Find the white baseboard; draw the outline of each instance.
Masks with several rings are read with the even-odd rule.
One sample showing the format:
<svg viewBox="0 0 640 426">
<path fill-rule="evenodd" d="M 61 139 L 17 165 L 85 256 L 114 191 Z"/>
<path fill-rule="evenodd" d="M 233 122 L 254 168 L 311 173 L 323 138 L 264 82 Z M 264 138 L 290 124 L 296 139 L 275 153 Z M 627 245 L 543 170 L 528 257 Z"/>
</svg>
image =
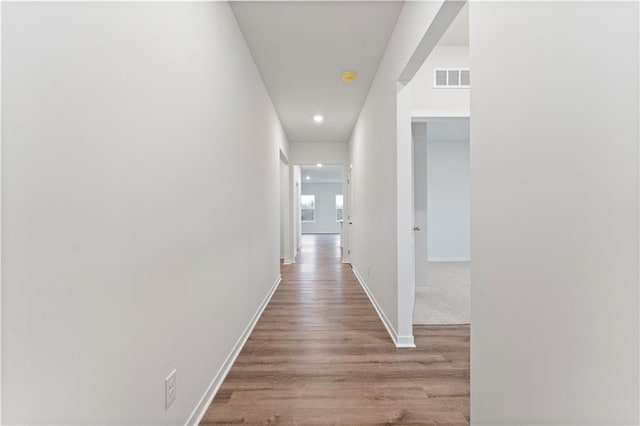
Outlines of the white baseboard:
<svg viewBox="0 0 640 426">
<path fill-rule="evenodd" d="M 414 340 L 414 336 L 397 336 L 397 339 L 395 343 L 397 348 L 415 348 L 416 346 Z"/>
<path fill-rule="evenodd" d="M 470 262 L 470 258 L 468 257 L 428 257 L 428 262 Z"/>
<path fill-rule="evenodd" d="M 294 264 L 296 263 L 295 259 L 284 259 L 283 262 L 284 265 L 289 265 Z"/>
<path fill-rule="evenodd" d="M 188 419 L 185 424 L 186 426 L 197 425 L 199 424 L 223 382 L 241 351 L 259 319 L 272 297 L 281 282 L 281 276 L 278 276 L 274 284 L 260 305 L 249 323 L 213 379 Z"/>
<path fill-rule="evenodd" d="M 392 340 L 397 348 L 415 348 L 414 337 L 412 336 L 398 336 L 397 332 L 382 310 L 377 301 L 356 268 L 352 266 L 352 270 L 358 281 L 368 297 L 381 320 L 388 332 Z"/>
</svg>

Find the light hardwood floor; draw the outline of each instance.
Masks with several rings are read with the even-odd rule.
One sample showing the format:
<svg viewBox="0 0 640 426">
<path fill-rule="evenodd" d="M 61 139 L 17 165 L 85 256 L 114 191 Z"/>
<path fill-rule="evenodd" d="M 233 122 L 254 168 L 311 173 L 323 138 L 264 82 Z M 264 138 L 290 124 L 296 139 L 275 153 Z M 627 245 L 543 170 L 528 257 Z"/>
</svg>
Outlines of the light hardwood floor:
<svg viewBox="0 0 640 426">
<path fill-rule="evenodd" d="M 396 349 L 370 302 L 354 276 L 349 265 L 341 264 L 338 237 L 331 235 L 304 235 L 301 252 L 295 265 L 282 265 L 282 281 L 200 424 L 224 424 L 365 425 L 374 424 L 467 425 L 469 421 L 469 326 L 415 326 L 416 349 Z"/>
</svg>

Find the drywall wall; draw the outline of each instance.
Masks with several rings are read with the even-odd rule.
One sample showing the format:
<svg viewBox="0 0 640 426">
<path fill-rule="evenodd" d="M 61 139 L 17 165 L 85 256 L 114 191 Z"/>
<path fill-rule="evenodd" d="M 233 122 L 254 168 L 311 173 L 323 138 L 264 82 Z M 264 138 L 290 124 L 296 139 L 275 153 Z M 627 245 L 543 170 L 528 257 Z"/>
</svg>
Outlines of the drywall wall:
<svg viewBox="0 0 640 426">
<path fill-rule="evenodd" d="M 471 69 L 473 74 L 471 105 L 472 304 L 471 367 L 471 417 L 476 425 L 517 424 L 638 424 L 638 279 L 638 173 L 639 59 L 637 2 L 472 2 L 470 12 Z"/>
<path fill-rule="evenodd" d="M 2 95 L 3 183 L 2 300 L 3 424 L 183 424 L 189 417 L 279 276 L 279 149 L 288 152 L 286 137 L 227 2 L 150 3 L 100 2 L 41 3 L 3 3 L 2 8 Z M 177 396 L 171 407 L 165 411 L 164 378 L 174 367 L 177 371 Z"/>
<path fill-rule="evenodd" d="M 470 88 L 434 88 L 434 68 L 452 68 L 469 69 L 469 46 L 458 46 L 440 45 L 435 47 L 424 63 L 411 81 L 411 116 L 416 117 L 468 117 L 470 108 Z"/>
<path fill-rule="evenodd" d="M 411 309 L 404 309 L 413 304 L 414 288 L 404 288 L 399 299 L 398 255 L 397 248 L 398 235 L 397 184 L 397 136 L 397 99 L 399 88 L 398 79 L 405 66 L 414 53 L 441 6 L 443 2 L 405 2 L 395 29 L 352 133 L 349 143 L 350 162 L 353 166 L 353 224 L 351 228 L 350 243 L 352 264 L 365 282 L 397 340 L 406 339 L 407 346 L 413 343 L 411 325 Z M 407 126 L 410 126 L 410 96 L 405 94 L 408 98 Z M 399 328 L 399 305 L 403 306 L 400 313 L 404 318 Z M 402 173 L 413 173 L 410 164 Z M 413 218 L 413 209 L 408 214 Z"/>
<path fill-rule="evenodd" d="M 345 143 L 338 142 L 334 143 L 291 143 L 291 164 L 306 165 L 311 165 L 319 163 L 325 164 L 346 165 L 348 160 L 348 145 Z"/>
<path fill-rule="evenodd" d="M 428 212 L 427 219 L 428 259 L 433 262 L 444 261 L 470 261 L 470 171 L 469 120 L 456 120 L 427 122 L 427 165 L 427 198 Z"/>
<path fill-rule="evenodd" d="M 322 233 L 329 234 L 337 234 L 341 233 L 341 225 L 336 219 L 336 212 L 335 201 L 336 195 L 342 194 L 342 184 L 337 183 L 304 183 L 303 181 L 301 195 L 315 195 L 315 220 L 312 222 L 302 222 L 302 234 Z"/>
</svg>

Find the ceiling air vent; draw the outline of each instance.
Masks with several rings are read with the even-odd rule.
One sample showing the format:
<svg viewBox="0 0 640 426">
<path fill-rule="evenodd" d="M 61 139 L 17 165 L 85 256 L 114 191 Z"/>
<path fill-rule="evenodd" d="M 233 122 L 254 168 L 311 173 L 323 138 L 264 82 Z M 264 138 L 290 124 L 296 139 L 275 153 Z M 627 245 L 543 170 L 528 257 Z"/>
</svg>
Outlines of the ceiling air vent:
<svg viewBox="0 0 640 426">
<path fill-rule="evenodd" d="M 470 71 L 467 69 L 434 69 L 434 88 L 470 88 Z"/>
</svg>

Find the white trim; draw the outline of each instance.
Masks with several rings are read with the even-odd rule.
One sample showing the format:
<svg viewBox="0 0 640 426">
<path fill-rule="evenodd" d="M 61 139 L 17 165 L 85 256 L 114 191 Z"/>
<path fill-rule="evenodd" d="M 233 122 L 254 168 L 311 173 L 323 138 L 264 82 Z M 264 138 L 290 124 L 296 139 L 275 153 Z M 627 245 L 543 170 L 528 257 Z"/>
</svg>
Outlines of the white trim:
<svg viewBox="0 0 640 426">
<path fill-rule="evenodd" d="M 470 111 L 453 110 L 449 111 L 445 110 L 437 110 L 433 111 L 411 111 L 411 121 L 414 122 L 446 121 L 456 120 L 462 118 L 470 118 Z"/>
<path fill-rule="evenodd" d="M 294 264 L 296 263 L 295 259 L 284 259 L 283 262 L 284 265 L 289 265 Z"/>
<path fill-rule="evenodd" d="M 396 305 L 397 319 L 396 326 L 399 335 L 413 335 L 413 317 L 415 293 L 415 250 L 414 211 L 413 146 L 410 111 L 411 107 L 411 91 L 397 82 L 396 113 L 396 158 L 398 166 L 396 170 L 396 238 L 397 250 L 396 254 L 397 264 L 396 278 L 397 294 Z"/>
<path fill-rule="evenodd" d="M 395 343 L 397 348 L 415 348 L 416 346 L 414 340 L 414 336 L 398 336 L 397 338 L 397 342 Z"/>
<path fill-rule="evenodd" d="M 397 348 L 416 348 L 413 336 L 398 336 L 397 332 L 382 310 L 377 301 L 356 268 L 352 266 L 352 270 L 356 278 L 365 292 L 389 334 L 393 342 Z"/>
<path fill-rule="evenodd" d="M 470 257 L 428 257 L 428 262 L 470 262 Z"/>
<path fill-rule="evenodd" d="M 264 310 L 269 303 L 273 295 L 281 282 L 281 276 L 279 275 L 272 287 L 262 302 L 258 309 L 240 337 L 227 357 L 225 361 L 207 388 L 203 395 L 187 420 L 185 426 L 198 425 L 201 421 L 204 415 L 211 404 L 216 394 L 248 339 Z"/>
<path fill-rule="evenodd" d="M 2 371 L 2 325 L 1 321 L 2 315 L 2 308 L 1 310 L 2 302 L 2 263 L 3 253 L 2 246 L 3 248 L 2 239 L 2 213 L 1 175 L 2 177 L 1 168 L 1 164 L 2 160 L 1 156 L 2 150 L 2 141 L 0 136 L 0 384 L 3 376 Z M 2 386 L 0 386 L 0 425 L 4 424 L 2 414 Z M 2 62 L 1 47 L 0 50 L 0 93 L 2 93 L 2 87 L 1 83 L 2 79 L 2 75 L 1 71 L 2 67 Z M 2 26 L 2 16 L 3 2 L 0 0 L 0 29 Z M 2 117 L 2 110 L 1 99 L 0 102 L 0 117 Z M 0 47 L 2 44 L 2 39 L 1 35 L 2 31 L 0 31 Z M 0 121 L 0 135 L 3 134 L 1 130 L 2 126 L 1 119 Z"/>
</svg>

